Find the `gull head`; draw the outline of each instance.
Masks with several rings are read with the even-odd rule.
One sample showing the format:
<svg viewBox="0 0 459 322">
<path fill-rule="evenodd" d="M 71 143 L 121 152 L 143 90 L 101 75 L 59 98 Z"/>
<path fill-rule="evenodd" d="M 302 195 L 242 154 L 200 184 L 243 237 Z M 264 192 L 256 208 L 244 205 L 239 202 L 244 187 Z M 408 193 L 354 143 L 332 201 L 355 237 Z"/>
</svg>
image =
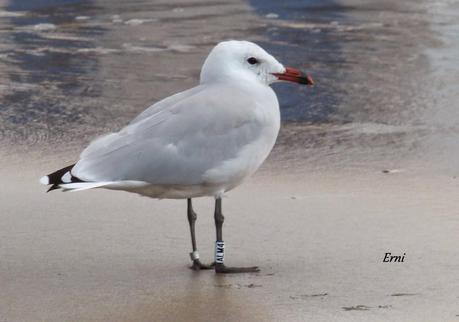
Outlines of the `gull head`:
<svg viewBox="0 0 459 322">
<path fill-rule="evenodd" d="M 200 79 L 201 84 L 207 84 L 219 82 L 236 82 L 253 81 L 267 85 L 279 81 L 288 81 L 308 85 L 313 85 L 312 78 L 299 70 L 291 67 L 285 67 L 258 45 L 254 43 L 246 41 L 241 41 L 231 40 L 219 43 L 213 48 L 205 61 L 201 70 Z"/>
</svg>

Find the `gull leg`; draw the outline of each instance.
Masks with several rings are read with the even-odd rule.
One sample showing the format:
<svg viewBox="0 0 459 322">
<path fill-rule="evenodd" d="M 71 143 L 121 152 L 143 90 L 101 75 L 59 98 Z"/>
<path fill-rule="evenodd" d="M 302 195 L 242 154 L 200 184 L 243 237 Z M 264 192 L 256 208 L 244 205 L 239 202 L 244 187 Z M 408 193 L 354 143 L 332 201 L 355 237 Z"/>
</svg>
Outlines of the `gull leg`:
<svg viewBox="0 0 459 322">
<path fill-rule="evenodd" d="M 195 223 L 197 219 L 197 215 L 194 211 L 192 207 L 192 202 L 191 198 L 187 198 L 187 215 L 190 228 L 191 235 L 192 249 L 193 250 L 190 254 L 191 259 L 193 262 L 192 266 L 190 268 L 194 270 L 208 269 L 212 269 L 214 265 L 205 265 L 200 262 L 199 258 L 199 254 L 197 250 L 196 240 L 195 233 Z"/>
<path fill-rule="evenodd" d="M 233 273 L 256 272 L 260 272 L 257 266 L 249 267 L 228 267 L 224 265 L 224 243 L 222 235 L 222 230 L 224 219 L 222 212 L 222 203 L 221 198 L 217 198 L 215 205 L 215 211 L 214 215 L 216 230 L 216 238 L 215 263 L 215 273 Z"/>
</svg>

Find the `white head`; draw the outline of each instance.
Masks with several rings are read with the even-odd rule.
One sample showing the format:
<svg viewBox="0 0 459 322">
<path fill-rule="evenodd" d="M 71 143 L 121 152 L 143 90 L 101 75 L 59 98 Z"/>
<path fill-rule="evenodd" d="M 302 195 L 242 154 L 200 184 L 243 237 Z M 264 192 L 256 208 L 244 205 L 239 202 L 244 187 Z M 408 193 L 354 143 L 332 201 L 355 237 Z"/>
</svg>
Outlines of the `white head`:
<svg viewBox="0 0 459 322">
<path fill-rule="evenodd" d="M 312 79 L 308 76 L 293 68 L 286 68 L 273 57 L 259 46 L 251 42 L 232 40 L 218 43 L 212 50 L 205 61 L 201 71 L 200 80 L 201 84 L 208 83 L 236 81 L 236 82 L 251 81 L 255 81 L 267 85 L 280 80 L 285 80 L 310 85 L 312 85 Z"/>
</svg>

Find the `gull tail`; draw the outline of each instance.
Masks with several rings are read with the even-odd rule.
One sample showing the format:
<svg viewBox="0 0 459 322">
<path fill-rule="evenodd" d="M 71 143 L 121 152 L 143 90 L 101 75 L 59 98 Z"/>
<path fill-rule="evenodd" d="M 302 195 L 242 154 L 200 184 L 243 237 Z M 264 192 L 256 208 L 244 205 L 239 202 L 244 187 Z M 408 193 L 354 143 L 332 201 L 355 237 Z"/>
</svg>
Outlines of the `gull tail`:
<svg viewBox="0 0 459 322">
<path fill-rule="evenodd" d="M 65 167 L 45 176 L 40 178 L 40 183 L 44 185 L 51 185 L 47 191 L 48 192 L 57 189 L 61 189 L 64 191 L 77 191 L 100 187 L 110 184 L 112 182 L 90 182 L 84 181 L 77 177 L 72 175 L 71 171 L 75 164 Z"/>
<path fill-rule="evenodd" d="M 81 182 L 83 181 L 71 175 L 71 170 L 75 165 L 76 164 L 72 164 L 72 165 L 65 167 L 45 176 L 41 177 L 40 179 L 40 183 L 44 185 L 51 185 L 47 192 L 60 188 L 60 184 L 75 182 Z"/>
</svg>

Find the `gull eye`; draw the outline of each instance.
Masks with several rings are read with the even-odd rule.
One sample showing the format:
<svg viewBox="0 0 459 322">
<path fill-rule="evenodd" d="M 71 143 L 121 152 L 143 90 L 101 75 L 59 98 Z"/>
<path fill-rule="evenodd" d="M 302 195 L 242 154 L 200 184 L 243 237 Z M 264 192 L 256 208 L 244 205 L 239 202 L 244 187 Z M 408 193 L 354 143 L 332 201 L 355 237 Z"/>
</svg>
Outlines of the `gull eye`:
<svg viewBox="0 0 459 322">
<path fill-rule="evenodd" d="M 247 62 L 252 65 L 257 64 L 258 62 L 258 61 L 255 57 L 251 57 L 247 59 Z"/>
</svg>

